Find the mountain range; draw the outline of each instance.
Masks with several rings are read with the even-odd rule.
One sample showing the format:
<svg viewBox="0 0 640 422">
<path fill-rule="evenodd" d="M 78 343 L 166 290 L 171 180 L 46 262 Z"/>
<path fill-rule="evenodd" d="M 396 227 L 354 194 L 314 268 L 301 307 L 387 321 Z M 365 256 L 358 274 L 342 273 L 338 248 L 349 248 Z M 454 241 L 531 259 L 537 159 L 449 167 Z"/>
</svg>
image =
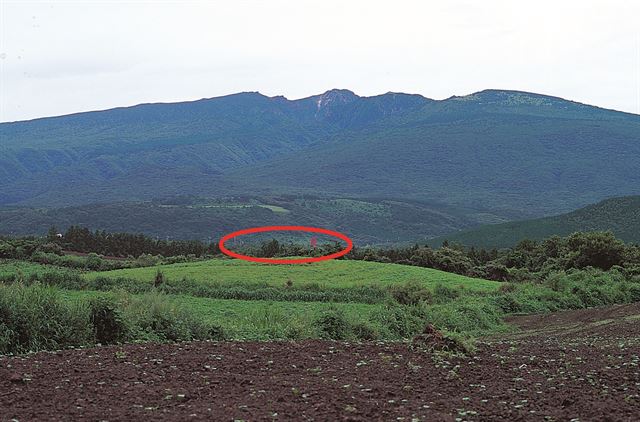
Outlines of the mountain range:
<svg viewBox="0 0 640 422">
<path fill-rule="evenodd" d="M 372 204 L 399 203 L 421 210 L 413 216 L 422 228 L 412 237 L 427 238 L 478 225 L 564 213 L 609 197 L 640 194 L 640 116 L 582 104 L 555 97 L 518 91 L 492 90 L 437 101 L 417 95 L 393 93 L 363 98 L 347 90 L 335 90 L 296 101 L 251 92 L 181 103 L 149 104 L 26 121 L 0 124 L 0 205 L 27 214 L 33 210 L 74 209 L 97 209 L 110 203 L 134 209 L 162 198 L 189 196 L 202 198 L 245 197 L 264 206 L 274 197 L 317 198 L 324 201 L 343 200 Z M 319 221 L 348 229 L 351 221 L 319 217 Z M 447 218 L 448 224 L 432 224 L 434 212 Z M 375 235 L 375 229 L 368 229 L 373 238 L 387 240 L 405 236 Z M 0 213 L 0 230 L 7 232 L 7 214 Z M 207 216 L 215 227 L 217 216 Z"/>
</svg>

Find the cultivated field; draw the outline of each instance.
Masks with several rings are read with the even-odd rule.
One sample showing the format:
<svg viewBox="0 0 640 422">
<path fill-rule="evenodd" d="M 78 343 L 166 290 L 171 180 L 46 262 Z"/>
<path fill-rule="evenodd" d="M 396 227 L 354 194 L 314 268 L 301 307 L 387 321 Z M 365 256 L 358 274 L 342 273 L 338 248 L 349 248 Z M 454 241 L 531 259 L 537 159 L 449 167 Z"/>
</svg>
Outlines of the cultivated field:
<svg viewBox="0 0 640 422">
<path fill-rule="evenodd" d="M 584 421 L 588 420 L 635 421 L 640 410 L 639 329 L 640 306 L 636 304 L 602 309 L 573 311 L 542 317 L 519 317 L 510 321 L 524 330 L 516 334 L 481 340 L 474 356 L 450 355 L 401 343 L 352 343 L 314 340 L 299 342 L 202 342 L 173 345 L 134 345 L 38 354 L 27 357 L 0 357 L 0 413 L 8 420 L 72 419 L 77 420 L 303 420 L 510 421 Z"/>
</svg>

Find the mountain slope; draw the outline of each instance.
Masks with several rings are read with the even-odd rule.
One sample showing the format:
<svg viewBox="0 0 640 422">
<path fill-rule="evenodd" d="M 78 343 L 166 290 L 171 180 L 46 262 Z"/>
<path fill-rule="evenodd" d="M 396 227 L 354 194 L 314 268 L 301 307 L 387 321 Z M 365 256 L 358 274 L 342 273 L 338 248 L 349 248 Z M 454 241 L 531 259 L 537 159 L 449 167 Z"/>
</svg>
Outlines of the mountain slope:
<svg viewBox="0 0 640 422">
<path fill-rule="evenodd" d="M 298 150 L 349 127 L 363 126 L 373 121 L 414 109 L 430 101 L 424 97 L 391 93 L 369 99 L 361 98 L 347 90 L 333 90 L 321 95 L 291 102 L 281 97 L 270 98 L 257 93 L 244 93 L 216 98 L 176 104 L 152 104 L 29 121 L 0 124 L 0 205 L 25 202 L 49 205 L 111 200 L 148 199 L 169 194 L 234 191 L 219 180 L 220 174 L 230 168 L 249 165 L 271 157 Z"/>
<path fill-rule="evenodd" d="M 544 218 L 484 226 L 471 230 L 444 236 L 430 241 L 433 246 L 439 245 L 446 239 L 466 245 L 490 248 L 497 247 L 511 247 L 523 239 L 540 240 L 554 235 L 565 236 L 577 231 L 611 231 L 619 238 L 628 242 L 640 243 L 640 196 L 623 197 L 608 199 L 566 214 Z"/>
<path fill-rule="evenodd" d="M 143 201 L 166 196 L 187 194 L 202 196 L 238 195 L 309 194 L 336 197 L 414 200 L 484 211 L 491 220 L 542 216 L 567 211 L 607 197 L 640 193 L 640 116 L 606 110 L 553 97 L 515 91 L 487 90 L 467 96 L 436 101 L 415 95 L 390 93 L 374 97 L 360 97 L 347 90 L 332 90 L 323 94 L 293 101 L 252 92 L 177 104 L 153 104 L 30 121 L 0 124 L 0 205 L 69 206 L 100 202 Z"/>
<path fill-rule="evenodd" d="M 128 202 L 87 205 L 48 209 L 17 207 L 0 207 L 0 234 L 21 235 L 44 235 L 53 224 L 62 231 L 71 225 L 80 225 L 95 230 L 141 233 L 162 238 L 215 240 L 230 232 L 248 227 L 271 225 L 304 225 L 324 227 L 342 231 L 351 237 L 358 246 L 391 242 L 409 242 L 419 238 L 438 236 L 464 228 L 470 228 L 486 222 L 486 217 L 480 213 L 474 214 L 473 210 L 453 210 L 438 204 L 403 201 L 358 200 L 347 198 L 325 199 L 321 198 L 269 197 L 263 198 L 228 198 L 224 199 L 180 198 L 149 202 Z"/>
<path fill-rule="evenodd" d="M 260 180 L 276 189 L 305 191 L 326 190 L 335 194 L 356 195 L 361 192 L 371 195 L 433 200 L 451 205 L 483 207 L 510 216 L 537 216 L 571 210 L 608 196 L 640 193 L 640 117 L 596 108 L 550 97 L 516 92 L 488 91 L 470 96 L 429 103 L 419 110 L 383 124 L 373 124 L 362 130 L 344 132 L 321 145 L 305 149 L 296 154 L 272 159 L 246 170 L 241 168 L 230 172 L 231 179 L 253 184 Z"/>
</svg>

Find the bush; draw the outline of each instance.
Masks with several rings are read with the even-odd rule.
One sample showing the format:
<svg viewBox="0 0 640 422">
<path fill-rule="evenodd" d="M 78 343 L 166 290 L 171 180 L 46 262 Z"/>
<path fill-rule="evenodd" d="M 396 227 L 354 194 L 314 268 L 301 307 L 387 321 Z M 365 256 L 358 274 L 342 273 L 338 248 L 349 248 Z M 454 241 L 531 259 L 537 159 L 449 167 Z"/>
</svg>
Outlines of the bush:
<svg viewBox="0 0 640 422">
<path fill-rule="evenodd" d="M 164 341 L 185 341 L 199 339 L 207 339 L 211 328 L 185 308 L 173 305 L 163 294 L 155 292 L 147 293 L 137 296 L 128 297 L 124 309 L 124 315 L 135 331 L 135 338 L 141 340 Z"/>
<path fill-rule="evenodd" d="M 502 283 L 498 289 L 498 291 L 501 293 L 510 293 L 516 291 L 517 289 L 515 285 L 510 283 Z"/>
<path fill-rule="evenodd" d="M 87 257 L 85 263 L 85 268 L 88 270 L 93 271 L 97 271 L 101 270 L 103 260 L 96 254 L 94 253 L 90 253 Z"/>
<path fill-rule="evenodd" d="M 584 268 L 589 266 L 607 270 L 616 265 L 623 265 L 626 253 L 626 248 L 624 243 L 618 239 L 610 232 L 594 232 L 592 233 L 575 233 L 568 237 L 566 242 L 569 250 L 566 266 L 568 268 Z"/>
<path fill-rule="evenodd" d="M 315 321 L 315 326 L 317 327 L 321 337 L 326 339 L 341 340 L 347 339 L 351 333 L 351 327 L 343 311 L 339 309 L 333 308 L 321 314 Z"/>
<path fill-rule="evenodd" d="M 434 288 L 433 293 L 433 303 L 444 303 L 449 302 L 456 299 L 460 296 L 460 291 L 446 285 L 438 283 Z"/>
<path fill-rule="evenodd" d="M 113 344 L 123 342 L 127 340 L 129 332 L 129 327 L 125 320 L 121 310 L 117 302 L 114 298 L 105 296 L 93 298 L 89 301 L 90 314 L 90 318 L 93 328 L 96 341 L 101 344 Z"/>
<path fill-rule="evenodd" d="M 396 339 L 408 339 L 421 332 L 425 325 L 425 314 L 423 308 L 426 306 L 404 306 L 391 303 L 380 309 L 374 311 L 370 319 L 372 323 L 382 328 L 381 337 Z"/>
<path fill-rule="evenodd" d="M 421 302 L 431 303 L 433 299 L 433 295 L 431 291 L 426 288 L 423 284 L 413 280 L 403 284 L 392 284 L 388 289 L 392 297 L 399 303 L 405 305 L 416 305 Z"/>
<path fill-rule="evenodd" d="M 61 246 L 56 243 L 51 242 L 40 245 L 36 250 L 44 253 L 53 254 L 60 256 L 63 255 L 63 251 Z"/>
<path fill-rule="evenodd" d="M 225 330 L 222 326 L 218 325 L 213 324 L 206 326 L 207 332 L 206 338 L 210 340 L 214 340 L 219 341 L 225 340 L 227 337 L 227 335 Z"/>
<path fill-rule="evenodd" d="M 70 290 L 80 290 L 86 288 L 88 285 L 87 281 L 78 274 L 69 270 L 64 271 L 47 271 L 39 276 L 35 276 L 33 281 L 39 281 L 44 284 Z"/>
<path fill-rule="evenodd" d="M 165 277 L 163 272 L 159 269 L 158 269 L 155 276 L 154 283 L 154 287 L 158 288 L 159 287 L 165 282 Z"/>
<path fill-rule="evenodd" d="M 488 302 L 470 299 L 465 301 L 425 307 L 426 320 L 437 328 L 453 332 L 473 334 L 495 330 L 504 326 L 503 318 L 504 314 L 495 306 Z"/>
<path fill-rule="evenodd" d="M 361 340 L 371 341 L 376 340 L 380 337 L 378 331 L 369 324 L 364 322 L 358 322 L 352 325 L 352 332 L 356 339 Z"/>
<path fill-rule="evenodd" d="M 481 274 L 484 276 L 482 277 L 490 280 L 501 281 L 506 281 L 510 279 L 510 274 L 509 270 L 506 266 L 499 264 L 494 263 L 490 263 L 480 268 Z"/>
</svg>

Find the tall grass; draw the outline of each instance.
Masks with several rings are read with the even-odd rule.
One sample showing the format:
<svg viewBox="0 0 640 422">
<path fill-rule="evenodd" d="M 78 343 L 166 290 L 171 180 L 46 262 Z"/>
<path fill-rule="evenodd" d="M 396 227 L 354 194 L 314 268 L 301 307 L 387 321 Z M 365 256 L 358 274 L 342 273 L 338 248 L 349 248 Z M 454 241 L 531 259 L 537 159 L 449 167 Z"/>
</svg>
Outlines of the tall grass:
<svg viewBox="0 0 640 422">
<path fill-rule="evenodd" d="M 221 328 L 204 322 L 193 313 L 168 301 L 162 294 L 156 293 L 133 296 L 124 293 L 118 294 L 109 294 L 88 300 L 70 300 L 62 295 L 61 291 L 53 287 L 36 284 L 27 287 L 19 282 L 9 285 L 0 285 L 0 354 L 32 352 L 42 350 L 52 350 L 105 343 L 145 341 L 178 341 L 200 339 L 222 339 L 224 334 Z"/>
<path fill-rule="evenodd" d="M 125 278 L 96 277 L 88 280 L 78 273 L 64 270 L 58 271 L 53 270 L 40 274 L 33 274 L 27 282 L 37 282 L 70 290 L 93 290 L 106 291 L 123 290 L 133 294 L 138 294 L 152 292 L 162 292 L 168 294 L 177 294 L 217 299 L 314 302 L 346 302 L 376 304 L 384 302 L 389 296 L 388 288 L 373 286 L 356 286 L 341 288 L 323 288 L 316 284 L 307 284 L 299 286 L 285 286 L 277 287 L 264 283 L 238 283 L 234 285 L 227 285 L 215 282 L 204 283 L 200 281 L 185 278 L 181 279 L 169 279 L 163 276 L 162 283 L 156 282 L 155 278 L 148 281 L 142 281 L 137 279 Z M 11 283 L 17 280 L 16 275 L 6 275 L 0 278 L 0 283 Z"/>
<path fill-rule="evenodd" d="M 39 285 L 28 287 L 18 284 L 7 286 L 0 286 L 0 353 L 17 353 L 41 350 L 52 350 L 62 348 L 79 346 L 92 343 L 93 339 L 93 330 L 88 318 L 88 307 L 86 303 L 64 301 L 54 288 Z"/>
<path fill-rule="evenodd" d="M 161 283 L 99 277 L 89 281 L 74 272 L 50 272 L 20 277 L 5 275 L 0 286 L 0 354 L 133 341 L 172 341 L 225 338 L 259 340 L 322 338 L 344 340 L 397 340 L 410 338 L 420 332 L 429 323 L 449 333 L 460 336 L 478 336 L 507 329 L 504 316 L 525 313 L 540 313 L 640 301 L 640 279 L 617 269 L 608 271 L 586 270 L 552 273 L 538 283 L 503 283 L 497 290 L 480 290 L 440 283 L 429 289 L 415 282 L 379 287 L 322 288 L 318 285 L 276 287 L 257 283 L 238 286 L 229 286 L 185 280 L 177 281 L 166 279 Z M 250 303 L 246 311 L 236 319 L 219 324 L 216 318 L 209 319 L 199 310 L 176 305 L 175 296 L 178 292 L 188 305 L 200 297 L 280 301 L 278 305 L 254 307 Z M 346 313 L 338 305 L 308 304 L 313 313 L 287 310 L 286 300 L 327 302 L 336 301 L 374 303 L 373 311 L 363 315 L 352 312 Z M 74 290 L 85 290 L 89 294 L 82 300 L 71 300 L 65 295 Z"/>
</svg>

